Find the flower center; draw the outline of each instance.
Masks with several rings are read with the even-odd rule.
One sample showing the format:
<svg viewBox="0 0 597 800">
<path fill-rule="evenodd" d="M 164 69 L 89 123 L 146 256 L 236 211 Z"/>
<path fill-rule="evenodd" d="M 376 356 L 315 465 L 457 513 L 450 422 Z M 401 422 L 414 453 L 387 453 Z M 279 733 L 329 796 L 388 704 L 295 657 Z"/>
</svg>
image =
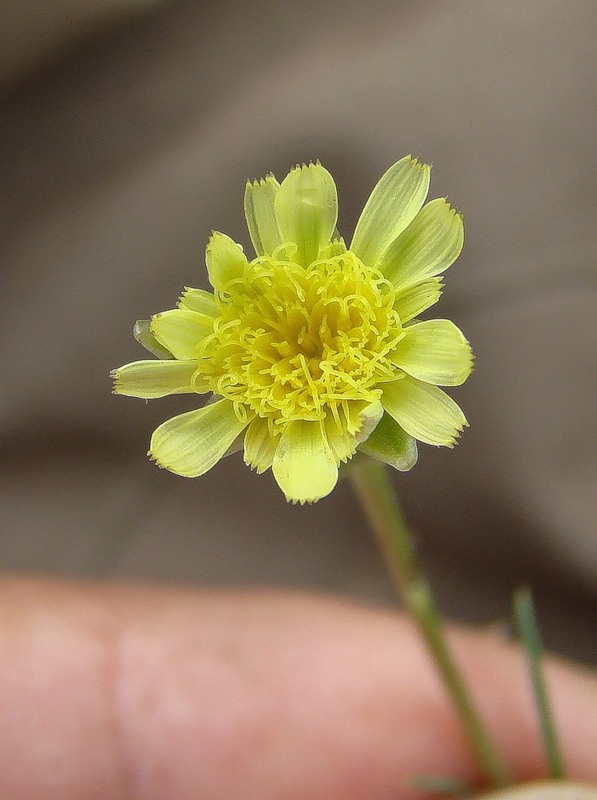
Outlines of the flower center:
<svg viewBox="0 0 597 800">
<path fill-rule="evenodd" d="M 383 394 L 377 384 L 396 379 L 396 369 L 387 358 L 403 335 L 399 317 L 393 306 L 396 292 L 377 270 L 368 268 L 350 251 L 313 263 L 307 268 L 276 257 L 285 251 L 281 247 L 274 256 L 254 259 L 244 277 L 231 280 L 217 296 L 221 314 L 214 322 L 214 331 L 200 344 L 198 368 L 214 393 L 231 400 L 240 419 L 246 418 L 246 408 L 276 424 L 294 420 L 322 420 L 330 413 L 338 422 L 341 414 L 348 420 L 348 404 L 352 401 L 374 402 Z"/>
</svg>

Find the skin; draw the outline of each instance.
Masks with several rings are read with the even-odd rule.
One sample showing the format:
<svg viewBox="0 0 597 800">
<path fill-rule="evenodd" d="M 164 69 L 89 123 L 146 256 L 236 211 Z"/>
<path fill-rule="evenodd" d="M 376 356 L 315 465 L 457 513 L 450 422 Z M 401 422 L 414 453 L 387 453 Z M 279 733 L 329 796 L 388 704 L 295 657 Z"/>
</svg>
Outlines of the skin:
<svg viewBox="0 0 597 800">
<path fill-rule="evenodd" d="M 207 592 L 7 578 L 0 583 L 0 795 L 5 800 L 325 800 L 393 800 L 422 796 L 407 784 L 413 774 L 442 774 L 482 783 L 454 715 L 412 626 L 401 615 L 311 595 L 253 591 Z M 524 662 L 515 648 L 490 632 L 452 629 L 449 639 L 516 780 L 539 778 L 544 775 Z M 562 661 L 551 660 L 547 675 L 570 777 L 597 782 L 597 677 Z"/>
</svg>

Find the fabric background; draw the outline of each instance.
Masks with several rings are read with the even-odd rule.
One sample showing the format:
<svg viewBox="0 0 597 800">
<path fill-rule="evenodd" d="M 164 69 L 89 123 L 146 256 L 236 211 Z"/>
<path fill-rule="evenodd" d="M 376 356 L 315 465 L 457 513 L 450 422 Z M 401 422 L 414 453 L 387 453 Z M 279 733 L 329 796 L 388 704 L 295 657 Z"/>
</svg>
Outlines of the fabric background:
<svg viewBox="0 0 597 800">
<path fill-rule="evenodd" d="M 287 506 L 270 475 L 258 477 L 232 456 L 201 479 L 189 481 L 156 469 L 144 456 L 151 432 L 162 420 L 195 405 L 189 396 L 150 402 L 110 396 L 109 369 L 144 356 L 130 334 L 133 320 L 172 307 L 183 285 L 206 286 L 203 251 L 212 227 L 249 245 L 241 208 L 244 181 L 273 170 L 281 179 L 292 164 L 320 157 L 339 183 L 341 231 L 349 233 L 374 182 L 391 163 L 410 151 L 434 164 L 431 197 L 446 195 L 465 215 L 467 246 L 448 277 L 439 315 L 454 319 L 473 343 L 478 367 L 466 386 L 453 392 L 472 424 L 454 451 L 421 446 L 418 467 L 395 479 L 445 612 L 466 620 L 489 622 L 507 616 L 511 590 L 523 580 L 533 584 L 548 645 L 578 658 L 597 662 L 597 575 L 595 421 L 595 98 L 597 6 L 590 0 L 359 2 L 173 2 L 53 3 L 3 3 L 0 23 L 7 45 L 0 71 L 3 142 L 0 164 L 3 202 L 0 349 L 3 376 L 0 403 L 0 569 L 106 578 L 213 583 L 273 584 L 314 588 L 374 601 L 391 601 L 390 588 L 348 485 L 311 508 Z"/>
</svg>

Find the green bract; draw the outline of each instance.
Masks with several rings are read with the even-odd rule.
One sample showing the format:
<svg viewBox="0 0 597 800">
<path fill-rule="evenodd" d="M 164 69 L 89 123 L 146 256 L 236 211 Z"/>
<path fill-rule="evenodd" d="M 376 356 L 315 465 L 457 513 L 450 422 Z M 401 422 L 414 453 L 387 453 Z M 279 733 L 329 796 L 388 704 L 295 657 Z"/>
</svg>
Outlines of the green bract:
<svg viewBox="0 0 597 800">
<path fill-rule="evenodd" d="M 417 458 L 416 440 L 451 447 L 467 422 L 460 408 L 439 386 L 462 385 L 472 370 L 472 353 L 461 331 L 449 320 L 417 320 L 419 315 L 440 299 L 441 275 L 458 257 L 464 241 L 462 219 L 443 198 L 423 205 L 429 188 L 430 167 L 407 155 L 390 168 L 375 187 L 361 215 L 349 248 L 337 232 L 337 191 L 330 173 L 318 163 L 294 167 L 280 185 L 273 176 L 246 185 L 244 211 L 256 258 L 249 262 L 241 247 L 224 234 L 214 233 L 207 245 L 206 262 L 213 293 L 187 287 L 175 308 L 135 324 L 135 338 L 161 360 L 144 360 L 114 370 L 114 392 L 147 399 L 178 393 L 212 394 L 214 402 L 166 421 L 153 434 L 149 453 L 160 466 L 187 477 L 201 476 L 240 443 L 247 464 L 261 473 L 270 468 L 287 499 L 300 503 L 316 501 L 331 492 L 337 481 L 339 463 L 350 459 L 358 449 L 401 470 L 411 469 Z"/>
</svg>

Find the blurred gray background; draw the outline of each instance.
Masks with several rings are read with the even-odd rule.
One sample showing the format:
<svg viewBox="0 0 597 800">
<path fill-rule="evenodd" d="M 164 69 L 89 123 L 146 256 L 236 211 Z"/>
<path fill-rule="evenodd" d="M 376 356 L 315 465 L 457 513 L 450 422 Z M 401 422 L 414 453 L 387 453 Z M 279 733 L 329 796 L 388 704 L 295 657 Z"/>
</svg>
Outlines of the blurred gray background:
<svg viewBox="0 0 597 800">
<path fill-rule="evenodd" d="M 421 446 L 418 467 L 395 478 L 443 608 L 452 617 L 484 623 L 507 617 L 512 588 L 526 580 L 535 590 L 547 642 L 554 650 L 597 663 L 597 569 L 595 419 L 595 264 L 596 4 L 591 0 L 364 2 L 167 2 L 136 0 L 5 0 L 0 9 L 2 257 L 1 287 L 0 570 L 76 576 L 212 584 L 269 584 L 317 589 L 377 602 L 391 602 L 390 588 L 353 496 L 345 483 L 313 508 L 288 507 L 270 475 L 251 474 L 237 454 L 200 479 L 189 481 L 156 469 L 145 457 L 150 434 L 162 420 L 195 406 L 192 396 L 150 402 L 110 396 L 109 369 L 144 356 L 130 334 L 133 320 L 172 307 L 183 285 L 206 286 L 203 250 L 212 227 L 248 245 L 242 210 L 244 181 L 272 170 L 282 178 L 293 163 L 319 157 L 338 179 L 341 230 L 348 235 L 371 188 L 388 165 L 410 151 L 434 164 L 431 197 L 447 195 L 465 215 L 467 242 L 462 257 L 449 272 L 440 315 L 454 318 L 473 342 L 478 368 L 465 387 L 453 393 L 472 423 L 454 452 Z"/>
</svg>

